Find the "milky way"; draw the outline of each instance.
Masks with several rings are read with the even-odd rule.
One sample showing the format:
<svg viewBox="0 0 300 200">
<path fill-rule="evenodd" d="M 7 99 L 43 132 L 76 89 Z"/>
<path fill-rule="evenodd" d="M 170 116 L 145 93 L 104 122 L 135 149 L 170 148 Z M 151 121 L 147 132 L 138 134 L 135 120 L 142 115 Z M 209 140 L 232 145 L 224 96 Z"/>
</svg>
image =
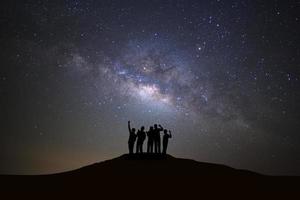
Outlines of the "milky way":
<svg viewBox="0 0 300 200">
<path fill-rule="evenodd" d="M 299 3 L 294 1 L 224 1 L 220 0 L 202 1 L 119 1 L 68 0 L 62 1 L 8 1 L 1 6 L 1 27 L 6 27 L 0 31 L 1 53 L 0 91 L 1 97 L 0 113 L 1 118 L 0 153 L 0 173 L 34 174 L 59 172 L 76 168 L 126 153 L 128 136 L 127 121 L 131 119 L 132 127 L 148 126 L 158 123 L 172 131 L 174 137 L 170 140 L 168 152 L 173 155 L 208 162 L 218 163 L 268 174 L 300 174 L 299 104 L 300 100 L 299 69 L 300 58 Z"/>
<path fill-rule="evenodd" d="M 188 106 L 188 103 L 192 102 L 195 98 L 206 98 L 198 88 L 197 76 L 193 74 L 191 65 L 187 62 L 183 62 L 184 56 L 177 53 L 176 50 L 172 50 L 171 47 L 167 47 L 160 45 L 134 42 L 124 48 L 124 52 L 120 52 L 120 57 L 116 58 L 110 65 L 106 66 L 105 65 L 103 70 L 100 65 L 100 70 L 104 72 L 103 76 L 113 78 L 113 87 L 120 89 L 119 93 L 123 95 L 133 97 L 147 104 L 152 104 L 154 108 L 159 105 L 164 106 L 170 106 L 174 110 L 179 111 L 186 110 L 187 112 L 193 110 L 193 105 Z M 197 93 L 193 94 L 193 89 L 196 90 Z M 195 103 L 201 102 L 198 99 Z"/>
</svg>

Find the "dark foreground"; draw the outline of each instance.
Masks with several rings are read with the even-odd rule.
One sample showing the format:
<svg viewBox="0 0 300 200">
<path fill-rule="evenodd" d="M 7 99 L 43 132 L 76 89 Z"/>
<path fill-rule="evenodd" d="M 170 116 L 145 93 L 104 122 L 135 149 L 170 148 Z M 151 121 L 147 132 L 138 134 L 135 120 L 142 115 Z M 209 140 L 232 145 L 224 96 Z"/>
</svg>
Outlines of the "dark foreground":
<svg viewBox="0 0 300 200">
<path fill-rule="evenodd" d="M 76 170 L 58 174 L 33 176 L 12 176 L 10 175 L 0 176 L 1 184 L 1 191 L 9 193 L 12 195 L 32 195 L 31 197 L 40 193 L 49 194 L 42 197 L 48 197 L 52 195 L 59 198 L 58 194 L 69 197 L 80 195 L 86 197 L 92 195 L 97 195 L 99 200 L 102 197 L 108 197 L 113 198 L 117 196 L 124 198 L 131 197 L 135 199 L 151 198 L 160 199 L 163 197 L 174 197 L 176 198 L 197 197 L 201 198 L 205 196 L 214 197 L 221 197 L 230 196 L 242 199 L 254 197 L 283 197 L 299 195 L 300 187 L 300 177 L 285 177 L 267 176 L 249 171 L 235 169 L 222 165 L 198 162 L 192 160 L 175 158 L 168 155 L 164 156 L 160 155 L 134 155 L 130 156 L 126 154 L 120 157 L 81 168 Z"/>
</svg>

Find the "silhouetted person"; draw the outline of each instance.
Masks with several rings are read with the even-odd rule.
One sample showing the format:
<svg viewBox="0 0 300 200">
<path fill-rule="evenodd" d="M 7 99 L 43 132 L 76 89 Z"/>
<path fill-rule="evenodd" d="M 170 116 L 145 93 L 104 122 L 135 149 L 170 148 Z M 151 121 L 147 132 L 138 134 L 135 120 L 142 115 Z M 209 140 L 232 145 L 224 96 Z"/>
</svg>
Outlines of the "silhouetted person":
<svg viewBox="0 0 300 200">
<path fill-rule="evenodd" d="M 137 142 L 136 149 L 136 153 L 143 153 L 143 143 L 146 137 L 146 134 L 144 130 L 145 129 L 143 125 L 139 131 L 138 129 L 137 136 Z"/>
<path fill-rule="evenodd" d="M 160 148 L 161 144 L 160 131 L 164 130 L 162 129 L 164 128 L 160 125 L 159 124 L 159 129 L 157 125 L 158 124 L 154 124 L 154 131 L 153 129 L 154 135 L 154 139 L 155 149 L 155 153 L 161 153 L 161 146 Z"/>
<path fill-rule="evenodd" d="M 148 138 L 147 147 L 147 153 L 153 153 L 153 149 L 154 135 L 154 131 L 153 126 L 150 126 L 150 127 L 147 133 Z"/>
<path fill-rule="evenodd" d="M 135 141 L 137 136 L 135 133 L 135 128 L 131 128 L 130 125 L 130 121 L 128 121 L 129 138 L 128 142 L 129 154 L 133 154 L 134 146 Z"/>
<path fill-rule="evenodd" d="M 170 129 L 169 131 L 169 135 L 167 129 L 164 129 L 163 142 L 163 154 L 166 154 L 168 143 L 169 138 L 172 138 L 172 135 Z"/>
</svg>

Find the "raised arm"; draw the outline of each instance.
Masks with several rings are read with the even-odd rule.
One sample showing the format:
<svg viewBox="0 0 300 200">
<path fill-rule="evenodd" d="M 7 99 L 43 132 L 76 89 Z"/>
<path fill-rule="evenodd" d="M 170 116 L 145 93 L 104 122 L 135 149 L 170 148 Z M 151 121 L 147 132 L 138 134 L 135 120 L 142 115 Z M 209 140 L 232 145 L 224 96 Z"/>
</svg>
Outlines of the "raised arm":
<svg viewBox="0 0 300 200">
<path fill-rule="evenodd" d="M 169 130 L 169 135 L 171 139 L 172 137 L 171 130 Z"/>
<path fill-rule="evenodd" d="M 130 121 L 128 121 L 128 128 L 129 132 L 131 132 Z"/>
<path fill-rule="evenodd" d="M 159 125 L 159 131 L 162 131 L 163 129 L 163 128 L 159 123 L 158 127 Z"/>
</svg>

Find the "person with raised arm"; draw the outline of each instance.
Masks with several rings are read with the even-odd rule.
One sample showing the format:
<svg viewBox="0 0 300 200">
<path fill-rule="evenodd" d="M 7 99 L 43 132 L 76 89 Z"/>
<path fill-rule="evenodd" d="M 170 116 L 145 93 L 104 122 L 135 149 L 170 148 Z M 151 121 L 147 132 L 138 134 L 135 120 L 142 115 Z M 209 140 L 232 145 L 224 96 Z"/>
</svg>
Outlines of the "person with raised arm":
<svg viewBox="0 0 300 200">
<path fill-rule="evenodd" d="M 144 126 L 142 126 L 141 129 L 140 128 L 137 132 L 137 142 L 136 149 L 136 153 L 143 153 L 143 144 L 146 137 L 146 134 L 144 130 L 145 130 Z"/>
<path fill-rule="evenodd" d="M 168 135 L 168 130 L 166 129 L 164 129 L 163 142 L 163 154 L 166 154 L 168 145 L 168 142 L 169 138 L 172 138 L 172 135 L 170 130 L 169 129 L 169 133 Z"/>
<path fill-rule="evenodd" d="M 135 128 L 131 128 L 130 123 L 130 121 L 128 121 L 129 138 L 128 142 L 129 154 L 133 154 L 134 144 L 136 140 L 137 135 L 135 133 Z"/>
<path fill-rule="evenodd" d="M 157 124 L 154 124 L 154 131 L 153 129 L 154 135 L 154 141 L 155 149 L 155 153 L 161 153 L 161 142 L 160 131 L 164 130 L 163 129 L 163 128 L 159 123 L 158 127 Z"/>
</svg>

